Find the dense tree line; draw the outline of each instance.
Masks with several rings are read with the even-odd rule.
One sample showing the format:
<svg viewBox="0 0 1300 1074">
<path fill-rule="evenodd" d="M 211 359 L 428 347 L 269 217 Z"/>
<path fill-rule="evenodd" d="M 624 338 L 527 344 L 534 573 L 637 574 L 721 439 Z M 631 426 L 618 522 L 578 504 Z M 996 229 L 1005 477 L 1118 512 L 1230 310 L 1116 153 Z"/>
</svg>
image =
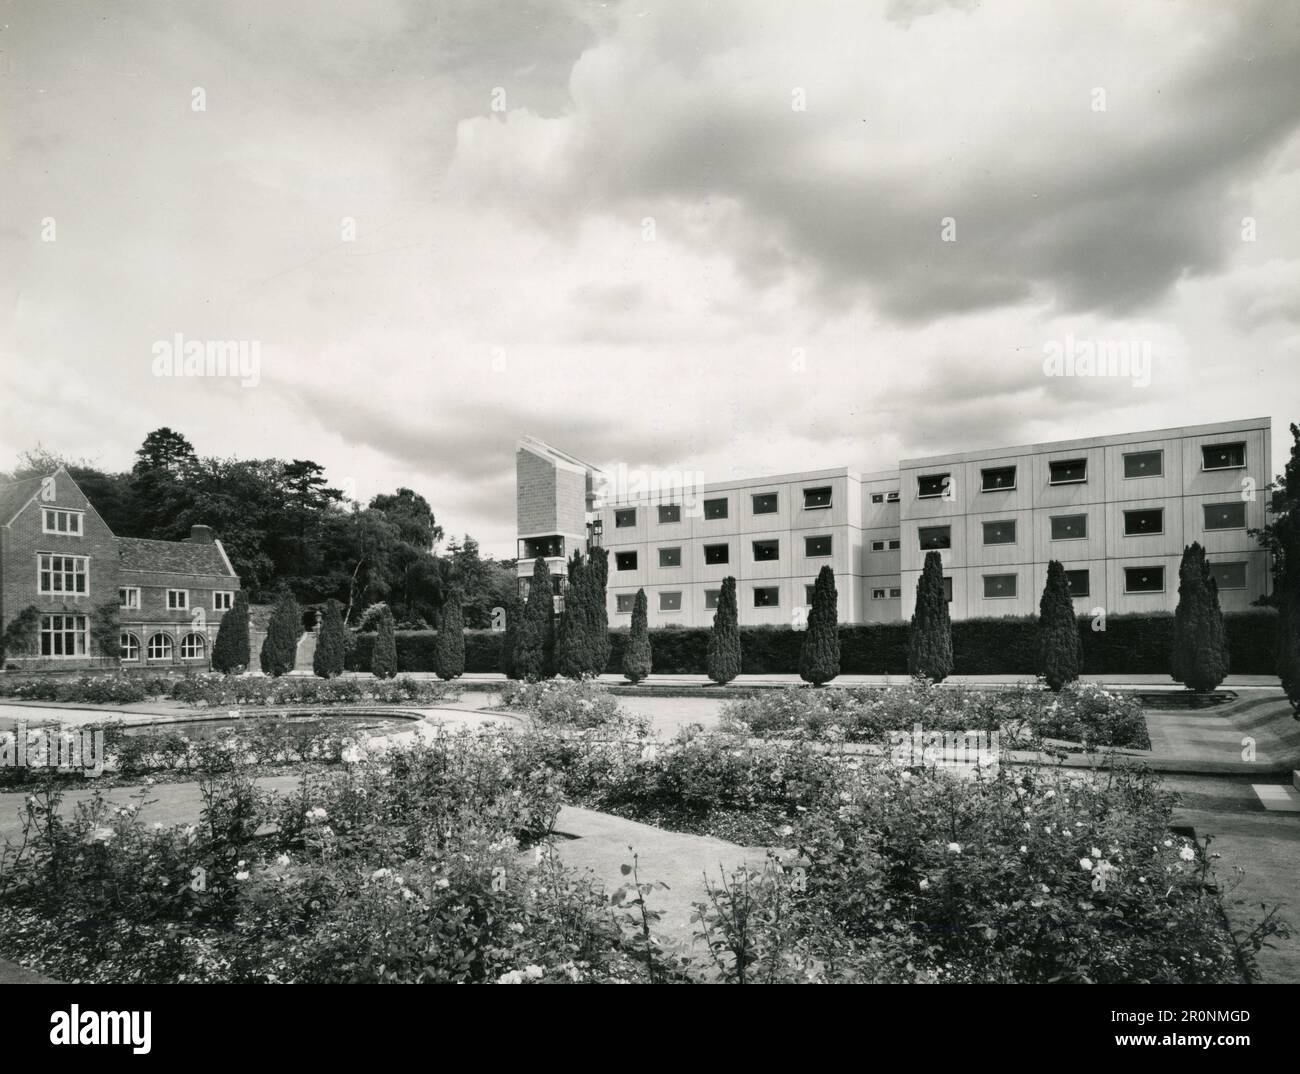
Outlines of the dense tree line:
<svg viewBox="0 0 1300 1074">
<path fill-rule="evenodd" d="M 353 624 L 364 609 L 378 602 L 388 603 L 400 626 L 436 624 L 448 593 L 454 586 L 462 594 L 465 624 L 476 629 L 491 626 L 492 608 L 505 607 L 514 589 L 514 562 L 483 558 L 473 537 L 454 538 L 439 552 L 444 535 L 426 498 L 408 487 L 375 496 L 365 505 L 350 501 L 327 480 L 323 467 L 310 459 L 236 459 L 199 456 L 184 435 L 167 427 L 147 435 L 129 472 L 114 473 L 40 449 L 24 453 L 9 480 L 47 474 L 65 466 L 116 535 L 163 540 L 187 539 L 194 524 L 209 525 L 219 538 L 253 603 L 273 603 L 280 588 L 288 589 L 301 604 L 310 606 L 338 600 L 345 620 Z"/>
</svg>

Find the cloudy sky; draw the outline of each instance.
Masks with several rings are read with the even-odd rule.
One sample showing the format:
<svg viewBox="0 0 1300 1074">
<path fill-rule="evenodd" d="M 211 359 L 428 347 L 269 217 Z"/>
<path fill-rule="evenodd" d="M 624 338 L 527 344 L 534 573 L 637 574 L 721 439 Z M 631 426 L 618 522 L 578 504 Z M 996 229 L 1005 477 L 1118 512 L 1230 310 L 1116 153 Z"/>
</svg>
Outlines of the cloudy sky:
<svg viewBox="0 0 1300 1074">
<path fill-rule="evenodd" d="M 496 554 L 513 554 L 513 441 L 531 433 L 596 463 L 700 469 L 708 480 L 842 464 L 873 471 L 915 455 L 1271 414 L 1278 457 L 1300 412 L 1300 7 L 1289 0 L 1206 0 L 712 2 L 195 0 L 8 0 L 0 13 L 0 469 L 34 444 L 122 469 L 148 430 L 166 424 L 185 432 L 203 455 L 312 457 L 358 498 L 406 484 L 423 491 L 450 532 L 471 532 Z M 256 340 L 261 356 L 260 383 L 154 376 L 155 341 Z M 1044 376 L 1045 347 L 1067 341 L 1134 341 L 1151 349 L 1150 380 Z"/>
</svg>

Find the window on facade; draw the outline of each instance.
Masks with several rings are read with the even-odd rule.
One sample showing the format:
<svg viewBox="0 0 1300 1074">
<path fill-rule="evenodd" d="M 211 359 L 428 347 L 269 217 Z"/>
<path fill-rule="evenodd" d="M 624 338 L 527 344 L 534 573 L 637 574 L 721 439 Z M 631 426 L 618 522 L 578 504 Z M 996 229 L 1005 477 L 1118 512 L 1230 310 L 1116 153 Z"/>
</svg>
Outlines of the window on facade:
<svg viewBox="0 0 1300 1074">
<path fill-rule="evenodd" d="M 134 662 L 140 660 L 140 642 L 138 636 L 129 632 L 121 632 L 119 639 L 119 655 L 121 660 L 125 662 Z"/>
<path fill-rule="evenodd" d="M 1242 529 L 1246 528 L 1246 505 L 1244 501 L 1231 501 L 1229 502 L 1203 505 L 1204 519 L 1204 529 L 1209 530 Z"/>
<path fill-rule="evenodd" d="M 720 594 L 720 589 L 706 589 L 704 593 L 704 605 L 706 610 L 717 610 Z"/>
<path fill-rule="evenodd" d="M 659 611 L 680 611 L 682 604 L 682 593 L 679 591 L 661 591 L 659 594 Z"/>
<path fill-rule="evenodd" d="M 922 550 L 943 549 L 951 549 L 951 526 L 944 526 L 922 527 L 918 528 L 919 545 Z"/>
<path fill-rule="evenodd" d="M 885 551 L 885 541 L 881 540 L 873 540 L 871 543 L 871 552 L 880 552 Z"/>
<path fill-rule="evenodd" d="M 636 526 L 636 508 L 627 508 L 615 510 L 615 528 L 628 528 Z"/>
<path fill-rule="evenodd" d="M 149 637 L 147 644 L 146 655 L 148 660 L 171 660 L 173 653 L 173 641 L 169 635 L 158 633 Z"/>
<path fill-rule="evenodd" d="M 1016 522 L 1012 520 L 1001 520 L 1003 521 L 984 522 L 982 526 L 983 532 L 983 541 L 984 545 L 1012 544 L 1016 543 Z"/>
<path fill-rule="evenodd" d="M 1081 483 L 1086 481 L 1086 459 L 1067 460 L 1049 462 L 1049 483 L 1055 485 L 1060 484 Z"/>
<path fill-rule="evenodd" d="M 901 598 L 901 588 L 897 587 L 893 587 L 889 589 L 889 598 Z"/>
<path fill-rule="evenodd" d="M 729 544 L 704 545 L 704 559 L 706 564 L 711 565 L 727 564 L 729 561 Z"/>
<path fill-rule="evenodd" d="M 872 599 L 885 599 L 886 595 L 886 590 L 882 588 L 872 589 Z"/>
<path fill-rule="evenodd" d="M 1016 487 L 1016 466 L 989 468 L 981 470 L 982 484 L 981 488 L 983 492 L 988 492 L 1013 489 Z"/>
<path fill-rule="evenodd" d="M 658 549 L 658 561 L 661 568 L 681 567 L 681 551 L 680 547 L 666 547 Z"/>
<path fill-rule="evenodd" d="M 704 518 L 710 520 L 724 519 L 728 518 L 728 502 L 726 498 L 717 498 L 703 501 Z"/>
<path fill-rule="evenodd" d="M 40 594 L 86 594 L 87 588 L 88 557 L 38 554 L 39 577 L 38 590 Z"/>
<path fill-rule="evenodd" d="M 805 599 L 804 603 L 806 607 L 811 607 L 813 603 L 813 599 L 815 588 L 815 584 L 805 584 Z"/>
<path fill-rule="evenodd" d="M 1219 590 L 1241 590 L 1247 588 L 1247 564 L 1243 562 L 1229 562 L 1225 563 L 1210 563 L 1210 569 L 1211 575 L 1214 579 Z"/>
<path fill-rule="evenodd" d="M 1086 513 L 1076 515 L 1056 516 L 1050 517 L 1050 536 L 1052 541 L 1083 539 L 1088 535 L 1087 517 Z"/>
<path fill-rule="evenodd" d="M 213 591 L 213 610 L 218 611 L 222 611 L 229 610 L 233 608 L 234 595 L 233 591 Z"/>
<path fill-rule="evenodd" d="M 140 589 L 137 587 L 121 587 L 119 590 L 119 607 L 122 609 L 137 609 L 141 608 Z"/>
<path fill-rule="evenodd" d="M 897 491 L 891 491 L 886 494 L 886 503 L 892 504 L 894 503 L 898 503 L 900 499 L 900 493 Z"/>
<path fill-rule="evenodd" d="M 1017 575 L 1012 574 L 983 575 L 983 594 L 985 599 L 998 599 L 1015 597 L 1017 593 Z"/>
<path fill-rule="evenodd" d="M 755 561 L 774 561 L 779 559 L 779 540 L 772 540 L 753 541 L 753 557 Z"/>
<path fill-rule="evenodd" d="M 1128 453 L 1123 454 L 1124 476 L 1127 479 L 1160 476 L 1163 474 L 1163 452 L 1159 450 Z"/>
<path fill-rule="evenodd" d="M 924 475 L 918 477 L 918 498 L 933 498 L 942 496 L 949 484 L 951 475 L 947 473 Z"/>
<path fill-rule="evenodd" d="M 616 571 L 633 571 L 637 569 L 638 555 L 634 550 L 627 552 L 615 552 Z"/>
<path fill-rule="evenodd" d="M 890 539 L 888 542 L 888 550 L 899 550 L 901 547 L 901 539 Z"/>
<path fill-rule="evenodd" d="M 42 529 L 44 533 L 72 536 L 83 536 L 83 512 L 49 508 L 42 508 Z"/>
<path fill-rule="evenodd" d="M 1238 468 L 1244 467 L 1246 446 L 1244 442 L 1202 445 L 1202 470 L 1212 470 Z"/>
<path fill-rule="evenodd" d="M 72 657 L 85 656 L 88 651 L 87 617 L 82 615 L 54 614 L 42 616 L 40 622 L 40 652 L 43 657 Z"/>
<path fill-rule="evenodd" d="M 805 537 L 805 557 L 827 557 L 832 555 L 832 538 L 829 534 L 820 536 Z"/>
<path fill-rule="evenodd" d="M 169 589 L 167 592 L 167 608 L 170 610 L 184 610 L 189 608 L 189 592 L 186 590 Z"/>
<path fill-rule="evenodd" d="M 1126 593 L 1156 593 L 1164 591 L 1164 568 L 1160 566 L 1147 566 L 1124 568 Z"/>
<path fill-rule="evenodd" d="M 952 603 L 953 586 L 951 577 L 945 575 L 943 582 L 946 602 Z"/>
<path fill-rule="evenodd" d="M 754 607 L 774 607 L 779 605 L 779 587 L 756 587 L 753 592 L 754 594 Z"/>
<path fill-rule="evenodd" d="M 180 646 L 181 658 L 187 660 L 202 659 L 205 654 L 205 639 L 203 635 L 198 633 L 190 633 L 183 636 Z"/>
<path fill-rule="evenodd" d="M 660 505 L 658 508 L 658 522 L 661 524 L 669 524 L 681 522 L 681 509 L 680 505 Z"/>
<path fill-rule="evenodd" d="M 635 594 L 616 594 L 616 611 L 621 614 L 628 614 L 633 611 L 635 602 Z"/>
<path fill-rule="evenodd" d="M 1088 569 L 1065 570 L 1069 594 L 1073 597 L 1086 597 L 1090 595 L 1090 577 Z"/>
<path fill-rule="evenodd" d="M 871 495 L 871 502 L 874 504 L 884 504 L 884 493 L 875 493 Z"/>
<path fill-rule="evenodd" d="M 804 505 L 805 510 L 828 508 L 832 506 L 832 487 L 817 487 L 819 488 L 803 489 Z"/>
<path fill-rule="evenodd" d="M 759 514 L 776 513 L 778 510 L 778 498 L 777 493 L 768 493 L 764 494 L 757 494 L 752 497 L 752 508 L 753 514 Z"/>
<path fill-rule="evenodd" d="M 1125 536 L 1163 533 L 1163 508 L 1151 508 L 1147 509 L 1125 510 L 1124 515 L 1124 532 Z"/>
</svg>

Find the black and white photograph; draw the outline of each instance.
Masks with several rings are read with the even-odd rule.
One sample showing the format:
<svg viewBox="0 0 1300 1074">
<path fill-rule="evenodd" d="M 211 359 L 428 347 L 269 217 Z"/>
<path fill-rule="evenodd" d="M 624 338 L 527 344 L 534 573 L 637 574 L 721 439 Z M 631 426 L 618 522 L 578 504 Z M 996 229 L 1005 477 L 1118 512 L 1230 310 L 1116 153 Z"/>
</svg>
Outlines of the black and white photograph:
<svg viewBox="0 0 1300 1074">
<path fill-rule="evenodd" d="M 945 1005 L 1031 1024 L 1074 1007 L 1049 985 L 1152 986 L 1082 992 L 1075 1025 L 1099 1050 L 1260 1052 L 1272 991 L 1177 986 L 1300 985 L 1300 3 L 1279 0 L 4 0 L 0 14 L 0 984 L 38 1017 L 22 1031 L 37 1055 L 169 1057 L 177 1035 L 211 1035 L 223 1010 L 281 1025 L 256 985 L 865 984 L 878 1026 L 932 1000 L 905 985 L 1028 986 L 1008 995 L 965 986 Z M 313 991 L 314 1018 L 340 1011 L 422 1010 L 413 992 Z"/>
</svg>

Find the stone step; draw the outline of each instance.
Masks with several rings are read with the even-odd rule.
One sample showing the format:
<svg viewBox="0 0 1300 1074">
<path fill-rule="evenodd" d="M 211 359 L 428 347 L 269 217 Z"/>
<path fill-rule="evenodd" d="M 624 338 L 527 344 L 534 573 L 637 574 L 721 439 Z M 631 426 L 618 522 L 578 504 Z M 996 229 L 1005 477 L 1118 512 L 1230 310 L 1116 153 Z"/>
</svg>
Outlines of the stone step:
<svg viewBox="0 0 1300 1074">
<path fill-rule="evenodd" d="M 1251 786 L 1266 811 L 1300 813 L 1300 793 L 1295 788 L 1284 785 L 1271 785 L 1262 784 Z"/>
</svg>

